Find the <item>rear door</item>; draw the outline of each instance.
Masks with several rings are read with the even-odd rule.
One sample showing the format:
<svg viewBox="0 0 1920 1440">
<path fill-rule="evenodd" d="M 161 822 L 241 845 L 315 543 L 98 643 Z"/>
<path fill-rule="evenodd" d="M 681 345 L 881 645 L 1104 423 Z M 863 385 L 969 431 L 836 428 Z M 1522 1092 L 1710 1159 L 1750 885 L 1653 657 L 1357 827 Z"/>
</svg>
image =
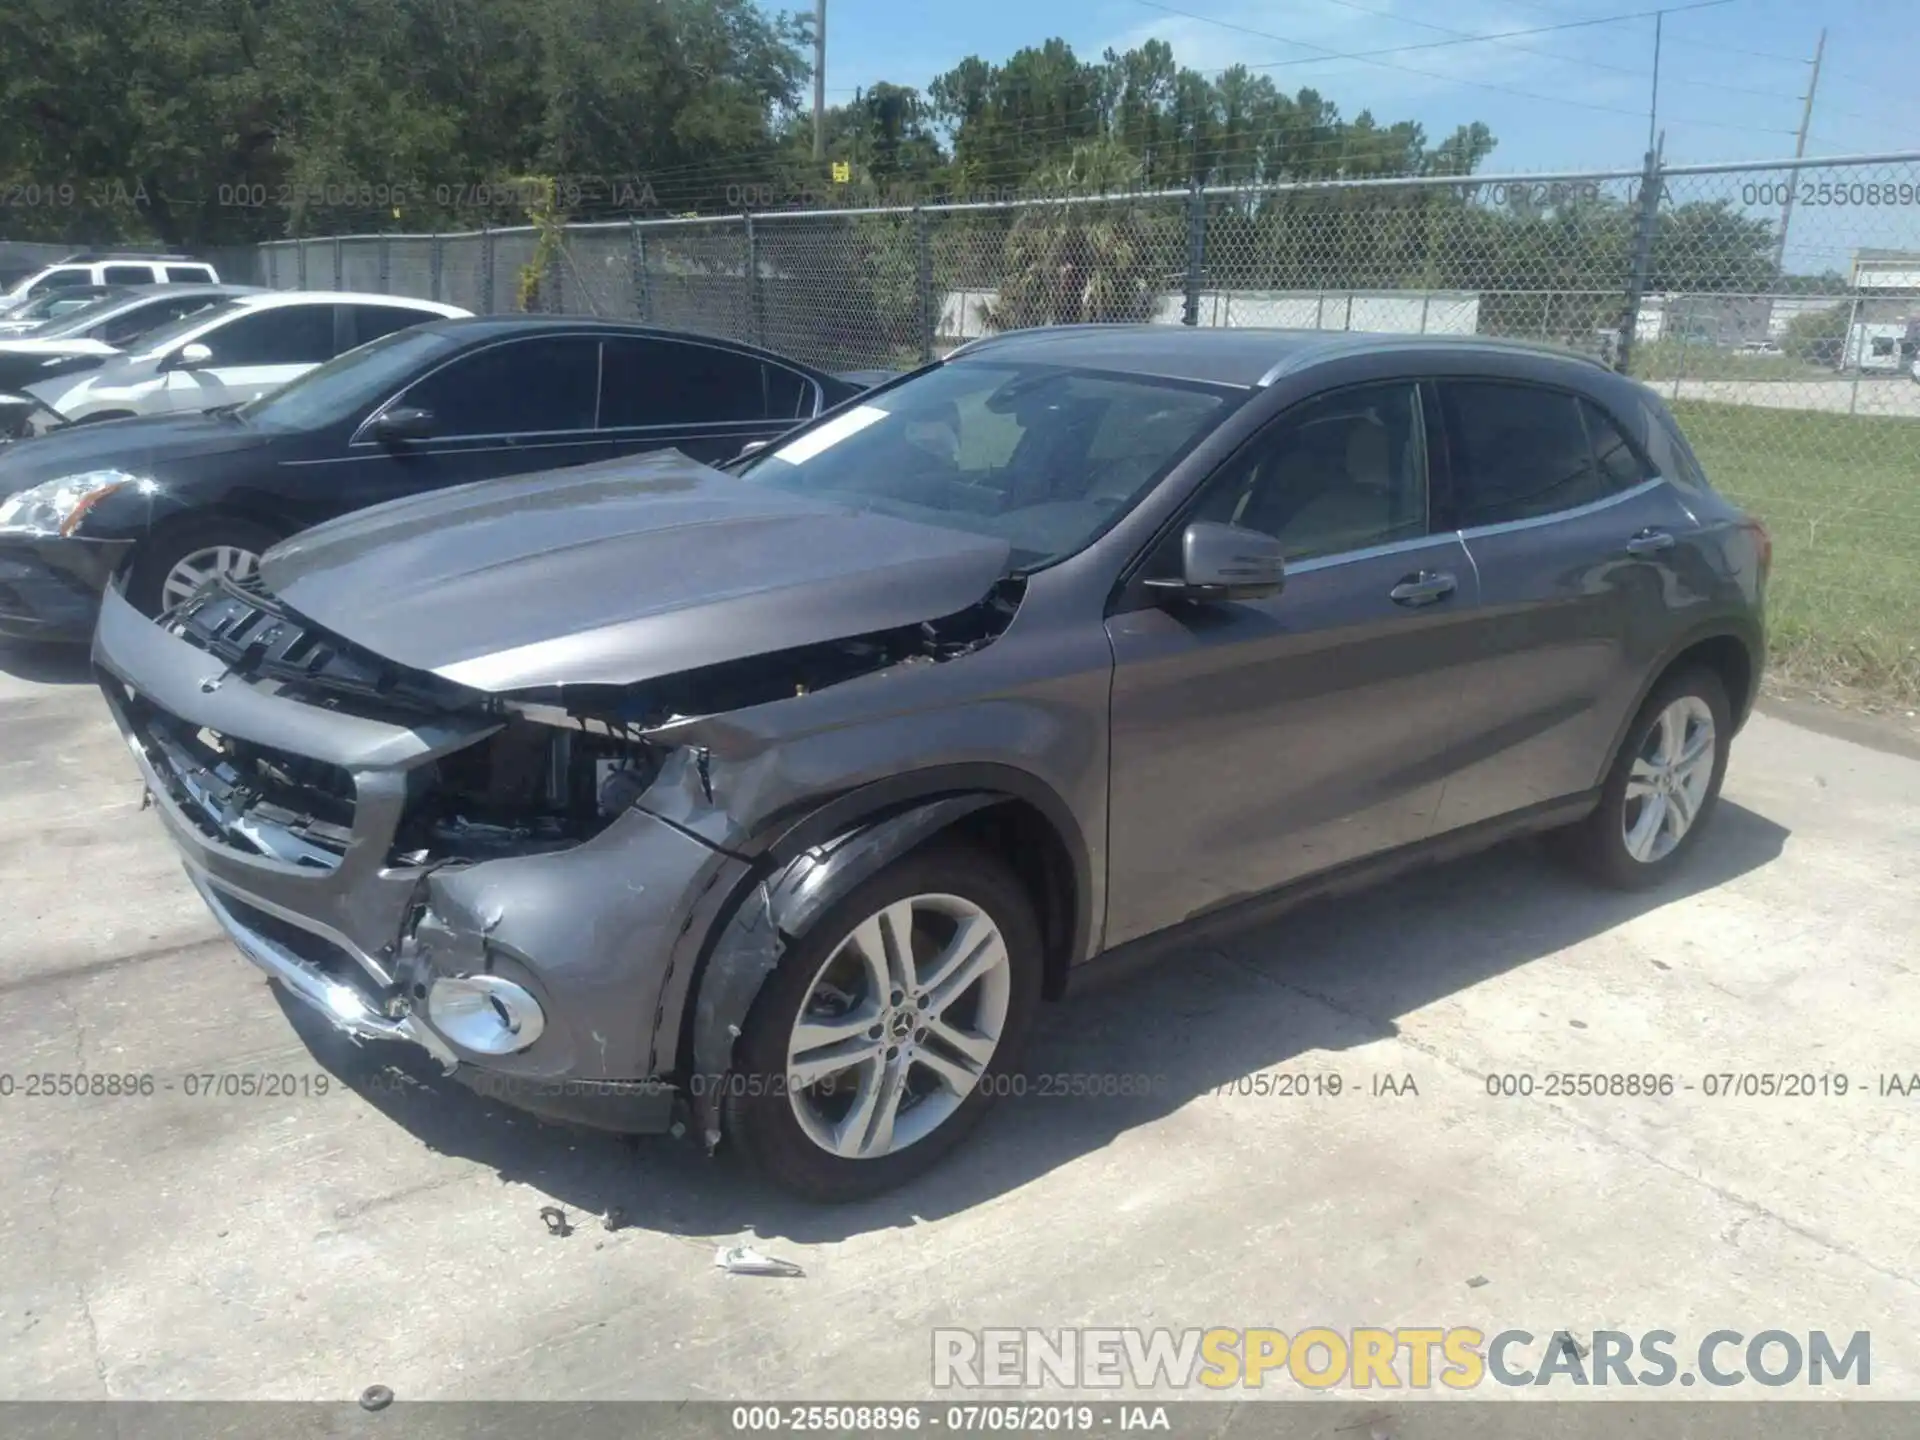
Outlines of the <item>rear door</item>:
<svg viewBox="0 0 1920 1440">
<path fill-rule="evenodd" d="M 819 388 L 808 376 L 748 353 L 692 341 L 650 336 L 608 336 L 604 343 L 599 425 L 616 454 L 674 447 L 698 460 L 715 465 L 735 458 L 748 443 L 772 439 L 817 412 Z"/>
<path fill-rule="evenodd" d="M 336 486 L 338 509 L 348 510 L 447 485 L 572 466 L 611 455 L 611 447 L 592 428 L 599 362 L 598 338 L 590 335 L 542 335 L 501 341 L 456 357 L 409 386 L 381 408 L 416 407 L 432 414 L 428 437 L 387 443 L 372 435 L 371 421 L 361 426 L 347 447 L 347 463 L 313 466 L 317 482 Z"/>
<path fill-rule="evenodd" d="M 1478 575 L 1482 603 L 1475 660 L 1460 682 L 1462 751 L 1441 803 L 1438 829 L 1452 829 L 1583 792 L 1599 783 L 1615 735 L 1655 659 L 1674 632 L 1674 609 L 1685 606 L 1696 522 L 1676 489 L 1660 478 L 1617 421 L 1593 401 L 1565 390 L 1504 380 L 1443 380 L 1439 386 L 1461 534 Z"/>
<path fill-rule="evenodd" d="M 175 364 L 166 369 L 166 385 L 142 407 L 148 414 L 158 410 L 193 411 L 251 400 L 295 378 L 337 354 L 334 305 L 308 302 L 247 310 L 197 338 L 213 355 L 207 363 L 190 368 Z"/>
<path fill-rule="evenodd" d="M 1109 944 L 1122 943 L 1201 912 L 1421 838 L 1432 824 L 1451 738 L 1460 666 L 1469 658 L 1476 587 L 1470 560 L 1432 492 L 1427 461 L 1427 410 L 1414 380 L 1342 388 L 1293 408 L 1211 480 L 1148 568 L 1176 568 L 1178 533 L 1188 520 L 1216 520 L 1281 537 L 1290 556 L 1284 590 L 1265 600 L 1204 606 L 1155 605 L 1135 586 L 1107 624 L 1115 658 L 1111 713 Z"/>
</svg>

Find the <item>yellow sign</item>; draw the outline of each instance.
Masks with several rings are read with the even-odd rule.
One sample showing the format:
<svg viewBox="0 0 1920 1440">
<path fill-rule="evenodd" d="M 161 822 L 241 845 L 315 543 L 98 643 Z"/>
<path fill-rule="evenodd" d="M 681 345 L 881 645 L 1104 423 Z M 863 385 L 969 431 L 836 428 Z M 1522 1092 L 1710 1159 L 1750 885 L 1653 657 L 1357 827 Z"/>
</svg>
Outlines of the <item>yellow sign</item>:
<svg viewBox="0 0 1920 1440">
<path fill-rule="evenodd" d="M 832 179 L 835 183 L 842 184 L 849 183 L 851 178 L 851 169 L 850 162 L 842 161 L 834 161 L 831 168 Z"/>
</svg>

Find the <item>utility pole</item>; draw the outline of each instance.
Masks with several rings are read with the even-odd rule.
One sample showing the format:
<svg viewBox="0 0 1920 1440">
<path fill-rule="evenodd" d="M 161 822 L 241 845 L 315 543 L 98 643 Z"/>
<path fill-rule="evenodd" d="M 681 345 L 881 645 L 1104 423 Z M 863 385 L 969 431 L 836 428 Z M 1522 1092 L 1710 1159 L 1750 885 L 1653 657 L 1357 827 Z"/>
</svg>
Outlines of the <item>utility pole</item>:
<svg viewBox="0 0 1920 1440">
<path fill-rule="evenodd" d="M 1819 33 L 1808 89 L 1804 98 L 1803 112 L 1797 135 L 1795 159 L 1803 159 L 1823 57 L 1827 31 L 1824 27 Z M 1774 256 L 1776 272 L 1783 270 L 1788 231 L 1792 213 L 1794 194 L 1798 186 L 1796 171 L 1787 177 L 1779 235 Z"/>
<path fill-rule="evenodd" d="M 826 21 L 827 0 L 815 0 L 815 43 L 813 122 L 813 159 L 816 164 L 823 162 L 825 157 L 824 115 L 825 107 Z"/>
<path fill-rule="evenodd" d="M 1649 123 L 1647 149 L 1650 154 L 1655 149 L 1658 96 L 1664 10 L 1656 10 L 1655 15 L 1655 30 L 1649 112 Z"/>
</svg>

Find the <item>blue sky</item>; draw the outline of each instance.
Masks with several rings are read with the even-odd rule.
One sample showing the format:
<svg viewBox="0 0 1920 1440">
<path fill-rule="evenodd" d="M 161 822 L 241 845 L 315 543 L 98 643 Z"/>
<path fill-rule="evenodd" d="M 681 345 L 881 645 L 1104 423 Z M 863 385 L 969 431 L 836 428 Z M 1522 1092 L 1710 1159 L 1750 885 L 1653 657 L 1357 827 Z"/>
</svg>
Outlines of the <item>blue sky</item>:
<svg viewBox="0 0 1920 1440">
<path fill-rule="evenodd" d="M 1435 139 L 1463 121 L 1485 120 L 1501 142 L 1488 169 L 1521 171 L 1637 164 L 1644 147 L 1654 24 L 1650 18 L 1489 43 L 1449 46 L 1378 57 L 1379 63 L 1327 58 L 1321 51 L 1351 52 L 1503 32 L 1652 9 L 1659 0 L 1454 0 L 1446 6 L 1395 0 L 1165 0 L 1166 9 L 1140 0 L 969 0 L 947 5 L 896 0 L 828 0 L 828 98 L 845 101 L 855 87 L 883 79 L 920 87 L 970 52 L 994 61 L 1057 33 L 1088 59 L 1156 37 L 1168 41 L 1180 62 L 1210 72 L 1234 63 L 1262 66 L 1288 91 L 1312 84 L 1350 115 L 1369 107 L 1379 119 L 1417 118 Z M 1659 111 L 1670 161 L 1770 158 L 1791 153 L 1815 42 L 1822 25 L 1830 32 L 1807 153 L 1838 154 L 1920 148 L 1920 5 L 1910 0 L 1733 0 L 1711 8 L 1666 16 Z"/>
</svg>

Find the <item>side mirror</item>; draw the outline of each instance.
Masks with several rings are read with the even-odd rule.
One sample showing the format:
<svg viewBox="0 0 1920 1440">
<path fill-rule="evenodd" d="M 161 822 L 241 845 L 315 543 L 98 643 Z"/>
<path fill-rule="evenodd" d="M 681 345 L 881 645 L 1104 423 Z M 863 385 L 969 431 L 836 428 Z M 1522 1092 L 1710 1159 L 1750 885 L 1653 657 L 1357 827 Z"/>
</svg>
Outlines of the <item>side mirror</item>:
<svg viewBox="0 0 1920 1440">
<path fill-rule="evenodd" d="M 735 458 L 744 459 L 766 448 L 770 442 L 763 440 L 748 442 Z"/>
<path fill-rule="evenodd" d="M 1150 579 L 1145 583 L 1159 597 L 1200 602 L 1237 601 L 1269 597 L 1280 592 L 1284 584 L 1284 555 L 1281 541 L 1261 532 L 1223 523 L 1198 521 L 1188 524 L 1181 538 L 1181 574 L 1178 578 Z"/>
<path fill-rule="evenodd" d="M 204 367 L 213 361 L 213 351 L 203 343 L 195 342 L 184 346 L 174 354 L 169 368 L 190 370 Z"/>
<path fill-rule="evenodd" d="M 432 412 L 421 407 L 397 407 L 384 412 L 372 426 L 374 436 L 383 442 L 394 443 L 428 438 L 432 435 L 434 419 Z"/>
</svg>

